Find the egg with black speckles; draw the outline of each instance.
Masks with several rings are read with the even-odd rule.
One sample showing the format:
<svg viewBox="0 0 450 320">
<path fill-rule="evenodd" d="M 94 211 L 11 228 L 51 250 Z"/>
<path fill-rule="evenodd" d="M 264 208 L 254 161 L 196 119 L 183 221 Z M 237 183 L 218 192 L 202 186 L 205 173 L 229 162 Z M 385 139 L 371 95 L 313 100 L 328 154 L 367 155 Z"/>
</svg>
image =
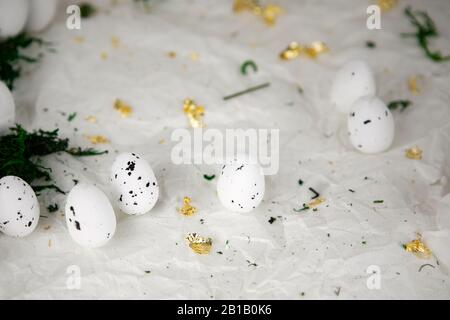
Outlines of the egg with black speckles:
<svg viewBox="0 0 450 320">
<path fill-rule="evenodd" d="M 355 60 L 346 63 L 338 70 L 333 79 L 332 82 L 330 94 L 330 100 L 334 107 L 341 113 L 348 113 L 350 110 L 354 102 L 358 99 L 365 96 L 375 96 L 376 92 L 376 83 L 374 75 L 371 69 L 367 63 L 359 60 Z"/>
<path fill-rule="evenodd" d="M 116 217 L 112 206 L 106 195 L 97 187 L 91 184 L 84 183 L 80 183 L 73 187 L 67 197 L 65 208 L 65 217 L 69 233 L 75 242 L 85 247 L 92 248 L 100 247 L 106 244 L 114 235 L 116 228 Z"/>
<path fill-rule="evenodd" d="M 7 86 L 0 80 L 0 134 L 4 134 L 4 133 L 8 132 L 9 128 L 14 125 L 15 117 L 15 104 L 13 96 L 11 92 Z"/>
<path fill-rule="evenodd" d="M 395 130 L 395 124 L 392 114 L 383 101 L 376 97 L 365 97 L 356 101 L 353 105 L 348 117 L 347 125 L 349 138 L 353 146 L 360 151 L 364 153 L 377 153 L 385 151 L 391 146 L 394 138 Z"/>
<path fill-rule="evenodd" d="M 30 185 L 21 178 L 13 176 L 5 176 L 0 181 L 0 231 L 9 236 L 16 237 L 24 237 L 32 233 L 35 229 L 39 221 L 40 211 L 39 204 L 36 195 Z"/>
<path fill-rule="evenodd" d="M 249 212 L 258 207 L 264 197 L 265 187 L 265 179 L 263 171 L 259 164 L 255 164 L 250 162 L 244 162 L 234 161 L 223 165 L 217 184 L 217 191 L 219 199 L 223 206 L 231 211 L 242 213 Z"/>
<path fill-rule="evenodd" d="M 159 187 L 154 173 L 149 163 L 140 156 L 134 153 L 123 153 L 116 158 L 111 168 L 110 180 L 113 187 L 115 200 L 121 211 L 130 215 L 141 215 L 150 211 L 155 205 L 159 196 Z"/>
<path fill-rule="evenodd" d="M 0 38 L 4 38 L 11 37 L 18 35 L 23 29 L 27 21 L 29 10 L 29 4 L 28 0 L 0 0 Z"/>
<path fill-rule="evenodd" d="M 39 32 L 46 28 L 50 24 L 54 17 L 57 9 L 58 1 L 56 0 L 29 0 L 29 12 L 26 27 L 27 32 Z"/>
</svg>

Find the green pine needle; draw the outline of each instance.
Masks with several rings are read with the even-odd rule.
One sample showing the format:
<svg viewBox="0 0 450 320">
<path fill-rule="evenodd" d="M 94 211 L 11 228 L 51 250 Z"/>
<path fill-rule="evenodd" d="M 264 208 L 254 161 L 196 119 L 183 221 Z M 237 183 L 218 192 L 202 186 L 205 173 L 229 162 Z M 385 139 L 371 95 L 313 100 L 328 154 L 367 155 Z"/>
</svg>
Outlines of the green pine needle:
<svg viewBox="0 0 450 320">
<path fill-rule="evenodd" d="M 46 131 L 40 130 L 32 132 L 28 132 L 19 125 L 14 126 L 9 134 L 0 137 L 0 177 L 12 175 L 20 177 L 31 185 L 35 181 L 42 180 L 48 182 L 52 180 L 51 175 L 51 169 L 41 166 L 39 157 L 59 152 L 66 152 L 74 156 L 87 156 L 98 155 L 106 153 L 108 151 L 98 151 L 91 149 L 69 148 L 68 143 L 69 139 L 60 139 L 58 136 L 58 129 L 51 131 Z M 43 185 L 33 185 L 33 189 L 37 192 L 47 189 L 53 189 L 59 192 L 65 193 L 53 184 L 45 184 Z"/>
<path fill-rule="evenodd" d="M 429 39 L 432 38 L 437 37 L 439 34 L 435 24 L 433 21 L 425 11 L 412 11 L 411 7 L 407 6 L 404 12 L 408 18 L 410 22 L 416 29 L 416 33 L 405 33 L 401 35 L 404 37 L 416 37 L 419 46 L 423 49 L 425 53 L 432 61 L 437 62 L 450 61 L 450 55 L 444 56 L 438 51 L 432 51 L 429 47 Z"/>
</svg>

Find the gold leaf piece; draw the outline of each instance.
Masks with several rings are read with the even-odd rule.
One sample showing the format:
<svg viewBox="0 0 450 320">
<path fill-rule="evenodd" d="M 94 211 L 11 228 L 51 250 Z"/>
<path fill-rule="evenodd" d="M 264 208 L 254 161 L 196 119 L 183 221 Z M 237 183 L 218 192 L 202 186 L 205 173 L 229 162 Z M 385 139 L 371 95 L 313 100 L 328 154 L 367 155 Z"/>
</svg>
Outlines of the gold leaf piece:
<svg viewBox="0 0 450 320">
<path fill-rule="evenodd" d="M 184 197 L 183 202 L 183 206 L 182 208 L 178 208 L 178 211 L 185 216 L 190 216 L 194 215 L 197 211 L 197 208 L 194 207 L 190 205 L 191 199 L 188 197 Z"/>
<path fill-rule="evenodd" d="M 203 127 L 203 125 L 204 107 L 202 106 L 196 105 L 194 101 L 190 99 L 185 99 L 183 103 L 183 111 L 187 116 L 190 123 L 193 128 L 199 128 Z"/>
<path fill-rule="evenodd" d="M 191 52 L 193 53 L 190 53 L 190 59 L 193 61 L 198 61 L 199 57 L 199 54 L 195 52 Z"/>
<path fill-rule="evenodd" d="M 205 254 L 209 254 L 211 250 L 212 246 L 212 239 L 210 238 L 201 237 L 195 233 L 189 233 L 185 238 L 189 246 L 195 253 L 200 255 Z"/>
<path fill-rule="evenodd" d="M 233 4 L 233 10 L 235 13 L 239 13 L 243 11 L 248 11 L 252 13 L 257 16 L 261 16 L 264 21 L 267 25 L 271 26 L 275 24 L 277 18 L 283 11 L 281 7 L 273 4 L 269 4 L 265 6 L 260 6 L 256 0 L 235 0 Z"/>
<path fill-rule="evenodd" d="M 167 52 L 167 55 L 168 57 L 173 59 L 176 58 L 176 52 L 172 51 L 168 51 L 170 52 Z"/>
<path fill-rule="evenodd" d="M 282 13 L 282 8 L 279 6 L 271 4 L 270 4 L 262 8 L 261 16 L 263 17 L 263 18 L 266 24 L 270 26 L 274 25 L 278 16 Z"/>
<path fill-rule="evenodd" d="M 325 202 L 325 199 L 323 197 L 319 197 L 315 199 L 308 203 L 308 207 L 310 208 L 314 208 L 321 204 L 321 203 Z"/>
<path fill-rule="evenodd" d="M 94 135 L 90 136 L 87 136 L 87 137 L 93 145 L 94 144 L 105 144 L 109 142 L 109 141 L 106 137 L 99 135 Z"/>
<path fill-rule="evenodd" d="M 108 56 L 107 52 L 102 52 L 100 55 L 100 56 L 102 60 L 105 60 L 109 57 Z"/>
<path fill-rule="evenodd" d="M 120 99 L 116 99 L 114 103 L 114 109 L 120 113 L 121 117 L 126 118 L 128 118 L 132 112 L 132 110 L 131 106 L 130 106 Z"/>
<path fill-rule="evenodd" d="M 111 44 L 114 49 L 115 49 L 119 48 L 120 44 L 120 39 L 118 37 L 114 36 L 112 36 L 111 39 Z"/>
<path fill-rule="evenodd" d="M 410 159 L 416 160 L 420 160 L 422 159 L 422 155 L 423 151 L 418 147 L 416 146 L 405 150 L 405 156 Z"/>
<path fill-rule="evenodd" d="M 93 123 L 97 123 L 97 118 L 95 116 L 91 115 L 89 116 L 88 116 L 84 119 L 88 122 Z"/>
<path fill-rule="evenodd" d="M 398 0 L 377 0 L 377 4 L 380 8 L 382 12 L 386 12 L 392 9 L 398 4 Z"/>
<path fill-rule="evenodd" d="M 280 58 L 284 60 L 290 60 L 298 57 L 303 50 L 304 48 L 296 42 L 291 42 L 286 49 L 281 52 L 280 54 Z"/>
<path fill-rule="evenodd" d="M 311 43 L 311 45 L 306 47 L 305 53 L 312 59 L 316 58 L 319 54 L 324 53 L 329 51 L 329 50 L 325 43 L 318 41 L 314 41 L 316 42 Z"/>
<path fill-rule="evenodd" d="M 81 44 L 84 43 L 85 39 L 84 37 L 80 36 L 76 36 L 75 35 L 74 40 L 77 44 Z"/>
<path fill-rule="evenodd" d="M 420 234 L 417 234 L 417 239 L 415 239 L 408 243 L 403 245 L 405 250 L 412 253 L 418 257 L 423 259 L 427 259 L 431 257 L 432 253 L 430 249 L 423 243 L 421 238 L 422 238 Z"/>
<path fill-rule="evenodd" d="M 420 92 L 420 90 L 418 86 L 418 76 L 414 75 L 408 78 L 408 83 L 407 81 L 409 91 L 415 95 L 419 94 Z"/>
<path fill-rule="evenodd" d="M 290 60 L 298 57 L 303 53 L 309 58 L 314 59 L 320 54 L 328 52 L 329 50 L 325 43 L 319 41 L 315 41 L 308 46 L 304 46 L 296 42 L 291 42 L 285 50 L 280 53 L 280 58 L 283 60 Z"/>
</svg>

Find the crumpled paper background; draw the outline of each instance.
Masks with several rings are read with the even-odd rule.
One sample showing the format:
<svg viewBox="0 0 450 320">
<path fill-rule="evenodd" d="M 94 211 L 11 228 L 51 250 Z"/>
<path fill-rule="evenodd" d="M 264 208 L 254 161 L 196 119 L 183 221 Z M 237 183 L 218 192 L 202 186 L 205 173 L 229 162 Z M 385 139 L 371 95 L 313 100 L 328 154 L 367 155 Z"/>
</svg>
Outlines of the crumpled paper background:
<svg viewBox="0 0 450 320">
<path fill-rule="evenodd" d="M 450 174 L 450 63 L 433 63 L 425 57 L 413 39 L 401 39 L 399 34 L 413 29 L 401 10 L 409 3 L 416 9 L 426 9 L 442 32 L 433 45 L 444 53 L 450 52 L 449 1 L 400 1 L 397 7 L 382 15 L 382 30 L 369 31 L 366 27 L 366 8 L 372 1 L 276 1 L 285 11 L 272 28 L 251 14 L 232 14 L 232 1 L 151 1 L 148 11 L 130 1 L 106 1 L 93 1 L 100 9 L 99 15 L 82 21 L 82 30 L 68 30 L 65 26 L 65 8 L 61 9 L 55 22 L 41 37 L 53 42 L 57 52 L 47 54 L 41 63 L 27 68 L 14 93 L 17 106 L 17 120 L 28 129 L 39 128 L 50 130 L 56 128 L 75 145 L 92 146 L 85 136 L 102 134 L 111 142 L 95 148 L 111 151 L 107 156 L 76 158 L 61 154 L 47 157 L 44 163 L 52 167 L 56 182 L 63 190 L 69 191 L 76 180 L 94 183 L 110 195 L 109 170 L 116 153 L 127 151 L 139 153 L 151 163 L 160 185 L 160 200 L 150 213 L 135 218 L 116 211 L 118 225 L 114 238 L 102 249 L 85 249 L 73 242 L 67 232 L 63 212 L 65 196 L 49 192 L 40 197 L 42 218 L 36 231 L 25 239 L 15 239 L 0 235 L 0 298 L 51 299 L 55 298 L 212 299 L 417 299 L 450 299 L 450 203 L 448 178 Z M 217 173 L 215 167 L 172 164 L 170 135 L 174 129 L 188 126 L 181 102 L 189 96 L 206 107 L 205 124 L 210 128 L 280 128 L 280 169 L 277 175 L 267 177 L 265 200 L 259 208 L 249 214 L 235 214 L 223 209 L 215 192 L 216 179 L 207 182 L 202 175 Z M 365 59 L 376 72 L 379 96 L 386 102 L 397 99 L 410 99 L 414 104 L 403 112 L 395 111 L 396 133 L 394 144 L 388 152 L 377 155 L 363 155 L 351 148 L 345 134 L 345 117 L 332 111 L 327 98 L 331 77 L 340 65 L 353 58 Z M 330 52 L 314 60 L 302 58 L 286 62 L 278 60 L 278 53 L 294 40 L 303 43 L 321 40 L 329 46 Z M 189 231 L 213 238 L 213 251 L 207 256 L 196 256 L 183 241 Z M 436 256 L 423 261 L 402 248 L 402 244 L 415 238 L 418 231 Z M 316 211 L 293 212 L 312 197 L 307 187 L 317 189 L 326 200 Z M 222 100 L 223 96 L 267 81 L 272 84 L 269 88 L 227 101 Z M 116 97 L 125 100 L 135 110 L 130 118 L 124 120 L 112 107 Z M 187 195 L 199 211 L 194 217 L 183 217 L 176 210 Z M 246 76 L 240 75 L 239 66 L 247 59 L 255 60 L 260 70 Z M 421 74 L 420 95 L 414 95 L 407 89 L 407 77 Z M 407 160 L 403 150 L 415 145 L 423 149 L 423 160 Z M 72 265 L 81 271 L 81 287 L 70 291 L 71 276 Z M 381 288 L 372 290 L 366 285 L 373 269 L 377 265 Z M 47 213 L 46 206 L 59 203 L 59 212 Z M 376 42 L 376 49 L 366 48 L 367 39 Z M 117 49 L 112 46 L 111 36 L 121 40 Z M 93 114 L 99 123 L 90 123 L 84 119 Z M 69 123 L 67 116 L 76 111 L 77 117 Z M 168 57 L 169 50 L 177 53 L 175 58 Z M 272 225 L 268 221 L 270 217 L 278 218 Z M 299 95 L 298 86 L 305 92 Z"/>
</svg>

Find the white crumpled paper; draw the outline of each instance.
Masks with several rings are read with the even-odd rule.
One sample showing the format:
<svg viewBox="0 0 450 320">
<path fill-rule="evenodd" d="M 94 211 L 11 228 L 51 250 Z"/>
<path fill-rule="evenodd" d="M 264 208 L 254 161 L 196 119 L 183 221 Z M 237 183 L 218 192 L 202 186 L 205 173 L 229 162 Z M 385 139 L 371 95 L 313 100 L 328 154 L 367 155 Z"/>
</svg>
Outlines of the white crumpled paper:
<svg viewBox="0 0 450 320">
<path fill-rule="evenodd" d="M 62 209 L 55 213 L 47 213 L 46 206 L 56 203 L 64 209 L 65 196 L 49 192 L 40 197 L 42 218 L 36 231 L 25 239 L 15 239 L 0 235 L 0 298 L 53 298 L 262 299 L 446 299 L 450 298 L 449 214 L 450 136 L 450 63 L 434 63 L 426 58 L 413 39 L 402 39 L 399 34 L 413 29 L 401 10 L 408 4 L 428 11 L 442 33 L 433 44 L 444 53 L 450 52 L 448 21 L 450 6 L 448 1 L 400 1 L 397 7 L 382 15 L 382 30 L 367 30 L 366 23 L 368 1 L 273 1 L 285 9 L 274 26 L 269 27 L 250 13 L 232 14 L 232 1 L 172 1 L 150 1 L 150 10 L 144 10 L 132 1 L 120 1 L 114 6 L 108 1 L 96 1 L 101 10 L 96 16 L 82 21 L 82 30 L 68 30 L 65 26 L 65 7 L 60 10 L 56 23 L 41 36 L 54 43 L 57 53 L 47 53 L 41 64 L 31 66 L 18 83 L 15 93 L 18 119 L 27 129 L 60 129 L 61 135 L 69 138 L 73 145 L 92 146 L 85 136 L 101 134 L 110 140 L 109 144 L 94 147 L 111 151 L 108 155 L 89 158 L 75 158 L 64 154 L 46 157 L 44 164 L 52 167 L 58 185 L 68 192 L 76 180 L 95 183 L 110 196 L 109 170 L 115 156 L 122 151 L 137 152 L 151 163 L 160 185 L 160 200 L 150 213 L 136 218 L 117 211 L 118 223 L 115 236 L 105 247 L 95 250 L 82 248 L 72 241 L 67 231 Z M 259 208 L 249 214 L 235 214 L 223 209 L 216 195 L 216 180 L 206 181 L 202 174 L 217 174 L 216 168 L 204 166 L 173 165 L 170 158 L 172 130 L 189 125 L 182 109 L 182 101 L 189 97 L 205 107 L 205 124 L 210 128 L 280 128 L 280 169 L 277 175 L 267 177 L 265 200 Z M 327 97 L 331 77 L 341 64 L 353 58 L 366 59 L 377 76 L 379 96 L 386 102 L 398 99 L 409 99 L 414 103 L 403 112 L 395 111 L 396 133 L 394 144 L 388 152 L 377 155 L 363 155 L 351 148 L 346 137 L 345 118 L 331 110 Z M 331 51 L 312 61 L 303 57 L 290 61 L 281 61 L 278 55 L 292 40 L 307 44 L 317 40 L 326 42 Z M 213 238 L 212 253 L 205 256 L 195 255 L 183 240 L 189 231 Z M 416 237 L 418 231 L 436 256 L 422 261 L 401 246 Z M 326 200 L 316 211 L 293 212 L 311 198 L 309 187 L 317 189 Z M 227 101 L 222 96 L 269 81 L 269 88 Z M 130 118 L 123 119 L 112 107 L 116 97 L 126 101 L 135 109 Z M 194 217 L 184 217 L 177 212 L 185 195 L 199 211 Z M 413 95 L 406 86 L 410 75 L 423 75 L 420 95 Z M 238 69 L 248 59 L 255 60 L 259 71 L 243 77 Z M 416 145 L 423 150 L 423 160 L 407 160 L 403 150 Z M 379 277 L 379 287 L 372 288 L 373 269 Z M 114 49 L 110 37 L 117 37 L 121 44 Z M 71 123 L 66 119 L 72 111 L 78 113 Z M 366 47 L 368 39 L 376 43 L 374 50 Z M 97 118 L 97 124 L 85 121 L 91 115 Z M 166 54 L 171 51 L 177 52 L 174 59 Z M 267 221 L 272 217 L 278 218 L 271 224 Z M 419 268 L 428 262 L 432 267 Z M 305 92 L 299 95 L 298 86 Z"/>
</svg>

